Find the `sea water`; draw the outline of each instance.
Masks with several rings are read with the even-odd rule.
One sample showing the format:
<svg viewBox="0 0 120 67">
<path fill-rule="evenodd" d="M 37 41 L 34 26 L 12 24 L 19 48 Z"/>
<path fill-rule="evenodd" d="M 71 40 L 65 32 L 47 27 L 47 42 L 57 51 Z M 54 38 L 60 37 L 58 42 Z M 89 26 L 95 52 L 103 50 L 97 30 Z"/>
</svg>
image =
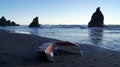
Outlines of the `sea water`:
<svg viewBox="0 0 120 67">
<path fill-rule="evenodd" d="M 35 28 L 29 28 L 28 26 L 24 25 L 20 26 L 0 27 L 0 29 L 5 30 L 10 30 L 12 32 L 26 34 L 30 34 L 39 36 L 43 37 L 47 37 L 56 39 L 64 41 L 68 41 L 76 43 L 84 44 L 88 44 L 97 46 L 113 50 L 118 51 L 120 51 L 120 26 L 118 25 L 108 25 L 102 28 L 90 28 L 86 26 L 88 25 L 42 25 L 41 27 Z"/>
</svg>

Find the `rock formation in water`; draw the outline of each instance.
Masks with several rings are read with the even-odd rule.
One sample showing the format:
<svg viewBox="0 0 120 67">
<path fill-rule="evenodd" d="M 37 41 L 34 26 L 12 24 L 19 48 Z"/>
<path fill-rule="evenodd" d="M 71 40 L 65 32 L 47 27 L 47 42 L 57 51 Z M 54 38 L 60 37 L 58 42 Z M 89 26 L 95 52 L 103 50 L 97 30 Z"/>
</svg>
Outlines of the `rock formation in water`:
<svg viewBox="0 0 120 67">
<path fill-rule="evenodd" d="M 0 26 L 20 26 L 13 21 L 11 22 L 10 20 L 6 20 L 6 19 L 3 15 L 1 19 L 0 17 Z"/>
<path fill-rule="evenodd" d="M 94 12 L 93 14 L 89 23 L 88 22 L 88 27 L 103 27 L 104 25 L 104 17 L 101 11 L 100 12 L 100 8 L 99 6 L 96 10 L 95 14 Z"/>
<path fill-rule="evenodd" d="M 32 23 L 30 23 L 29 27 L 40 27 L 38 19 L 38 17 L 37 17 L 33 19 Z"/>
</svg>

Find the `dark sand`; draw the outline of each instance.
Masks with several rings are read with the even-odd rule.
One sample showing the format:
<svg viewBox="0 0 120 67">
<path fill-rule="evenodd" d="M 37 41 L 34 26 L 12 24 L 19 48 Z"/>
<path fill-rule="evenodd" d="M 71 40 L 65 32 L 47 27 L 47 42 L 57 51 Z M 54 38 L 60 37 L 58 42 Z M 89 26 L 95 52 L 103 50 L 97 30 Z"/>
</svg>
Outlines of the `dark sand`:
<svg viewBox="0 0 120 67">
<path fill-rule="evenodd" d="M 83 52 L 83 54 L 82 55 L 68 54 L 62 53 L 64 54 L 60 54 L 54 57 L 55 58 L 55 62 L 48 62 L 40 60 L 37 56 L 37 52 L 36 51 L 38 47 L 39 46 L 46 42 L 55 42 L 60 40 L 57 40 L 48 38 L 38 37 L 38 36 L 22 34 L 10 33 L 4 31 L 0 31 L 0 67 L 120 67 L 120 53 L 118 52 L 113 51 L 102 48 L 97 47 L 88 45 L 86 44 L 80 44 L 80 47 Z"/>
</svg>

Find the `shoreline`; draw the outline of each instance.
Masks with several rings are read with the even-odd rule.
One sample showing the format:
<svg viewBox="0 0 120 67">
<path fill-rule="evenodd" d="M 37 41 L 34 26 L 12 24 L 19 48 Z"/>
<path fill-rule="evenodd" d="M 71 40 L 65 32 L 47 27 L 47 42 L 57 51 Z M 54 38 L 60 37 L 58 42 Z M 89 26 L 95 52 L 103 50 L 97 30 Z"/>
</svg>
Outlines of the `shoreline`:
<svg viewBox="0 0 120 67">
<path fill-rule="evenodd" d="M 5 31 L 0 31 L 0 66 L 3 67 L 40 67 L 38 66 L 44 67 L 48 67 L 52 66 L 57 67 L 120 67 L 120 63 L 119 65 L 120 59 L 120 52 L 118 52 L 102 48 L 86 44 L 79 44 L 80 46 L 80 48 L 83 52 L 83 54 L 81 55 L 68 54 L 64 54 L 56 56 L 55 57 L 55 62 L 51 63 L 49 62 L 41 61 L 37 56 L 37 54 L 35 50 L 41 45 L 46 42 L 54 42 L 61 41 L 59 40 L 48 38 L 33 35 L 23 34 L 13 33 L 9 33 Z"/>
</svg>

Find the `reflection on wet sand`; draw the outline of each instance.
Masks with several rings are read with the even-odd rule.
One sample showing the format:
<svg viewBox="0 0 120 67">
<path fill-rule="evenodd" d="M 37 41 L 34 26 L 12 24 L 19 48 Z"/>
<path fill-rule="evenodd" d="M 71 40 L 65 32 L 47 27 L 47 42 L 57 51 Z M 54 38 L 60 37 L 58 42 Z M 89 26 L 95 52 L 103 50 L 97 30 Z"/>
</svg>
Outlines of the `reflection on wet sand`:
<svg viewBox="0 0 120 67">
<path fill-rule="evenodd" d="M 89 34 L 91 43 L 94 45 L 101 45 L 103 40 L 103 29 L 89 29 Z"/>
</svg>

